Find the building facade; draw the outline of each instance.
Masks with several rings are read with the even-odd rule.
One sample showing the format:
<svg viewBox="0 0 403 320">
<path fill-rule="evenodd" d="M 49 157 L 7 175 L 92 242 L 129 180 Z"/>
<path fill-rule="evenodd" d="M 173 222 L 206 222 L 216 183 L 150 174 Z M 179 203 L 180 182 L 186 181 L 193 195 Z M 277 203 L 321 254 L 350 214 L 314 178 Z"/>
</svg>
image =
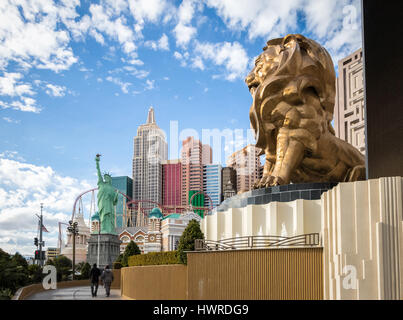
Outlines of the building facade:
<svg viewBox="0 0 403 320">
<path fill-rule="evenodd" d="M 336 83 L 336 96 L 334 116 L 334 123 L 336 136 L 341 139 L 351 144 L 358 149 L 361 153 L 365 154 L 365 119 L 364 96 L 363 65 L 362 48 L 347 57 L 339 61 L 338 66 L 339 76 Z"/>
<path fill-rule="evenodd" d="M 194 219 L 199 222 L 201 221 L 201 217 L 193 212 L 188 212 L 183 214 L 171 214 L 164 217 L 161 221 L 162 245 L 162 251 L 170 251 L 177 250 L 180 238 L 183 232 L 188 224 L 190 220 Z"/>
<path fill-rule="evenodd" d="M 132 197 L 133 191 L 133 181 L 130 177 L 124 176 L 118 177 L 112 177 L 112 186 L 129 197 Z M 119 228 L 123 227 L 127 222 L 126 204 L 129 200 L 125 197 L 119 194 L 118 201 L 116 207 L 115 226 Z"/>
<path fill-rule="evenodd" d="M 200 141 L 193 138 L 193 137 L 189 137 L 183 141 L 182 146 L 181 156 L 182 170 L 182 205 L 185 205 L 189 204 L 189 191 L 203 191 L 203 166 L 207 165 L 212 163 L 212 148 L 208 145 L 203 145 Z"/>
<path fill-rule="evenodd" d="M 236 190 L 233 185 L 230 179 L 224 186 L 223 193 L 223 200 L 225 200 L 232 197 L 236 195 Z"/>
<path fill-rule="evenodd" d="M 250 144 L 240 150 L 235 152 L 228 158 L 227 163 L 227 167 L 230 167 L 236 170 L 237 179 L 236 183 L 237 189 L 237 193 L 243 193 L 251 190 L 255 182 L 259 179 L 261 163 L 259 154 L 261 150 L 253 145 Z"/>
<path fill-rule="evenodd" d="M 236 195 L 237 191 L 237 185 L 236 187 L 237 179 L 236 171 L 234 168 L 230 167 L 225 167 L 223 168 L 222 169 L 222 195 L 223 199 L 221 200 L 225 200 L 226 198 L 224 194 L 225 194 L 225 190 L 228 189 L 228 182 L 230 182 L 231 187 L 230 185 L 231 192 L 234 191 Z"/>
<path fill-rule="evenodd" d="M 120 247 L 120 253 L 123 253 L 126 248 L 127 245 L 132 241 L 136 243 L 142 253 L 144 253 L 144 247 L 145 239 L 147 232 L 147 227 L 127 227 L 123 228 L 119 228 L 116 230 L 118 235 L 121 242 Z"/>
<path fill-rule="evenodd" d="M 88 241 L 90 237 L 90 227 L 87 226 L 85 222 L 82 214 L 79 214 L 74 217 L 73 222 L 77 222 L 78 226 L 78 234 L 75 238 L 75 262 L 78 263 L 82 262 L 86 262 L 87 259 Z M 67 257 L 72 261 L 73 253 L 73 239 L 71 233 L 67 232 L 67 243 L 61 249 L 61 254 Z"/>
<path fill-rule="evenodd" d="M 46 260 L 57 258 L 60 254 L 60 249 L 58 248 L 52 247 L 48 247 L 46 251 Z"/>
<path fill-rule="evenodd" d="M 222 195 L 222 166 L 217 164 L 211 164 L 209 165 L 204 165 L 203 170 L 203 191 L 211 198 L 213 207 L 217 207 L 221 203 Z"/>
<path fill-rule="evenodd" d="M 163 201 L 162 203 L 166 212 L 169 213 L 179 212 L 180 208 L 182 205 L 182 165 L 179 159 L 177 160 L 169 160 L 162 162 L 163 180 Z"/>
<path fill-rule="evenodd" d="M 133 200 L 150 200 L 159 204 L 162 203 L 162 161 L 167 160 L 168 148 L 164 132 L 160 129 L 156 123 L 153 106 L 149 108 L 146 124 L 140 125 L 137 130 L 137 135 L 134 139 L 133 173 Z"/>
<path fill-rule="evenodd" d="M 145 242 L 144 251 L 145 253 L 154 252 L 158 252 L 162 251 L 162 242 L 161 221 L 163 218 L 163 214 L 159 208 L 155 208 L 151 210 L 151 211 L 148 217 L 148 229 L 147 233 L 145 237 Z"/>
</svg>

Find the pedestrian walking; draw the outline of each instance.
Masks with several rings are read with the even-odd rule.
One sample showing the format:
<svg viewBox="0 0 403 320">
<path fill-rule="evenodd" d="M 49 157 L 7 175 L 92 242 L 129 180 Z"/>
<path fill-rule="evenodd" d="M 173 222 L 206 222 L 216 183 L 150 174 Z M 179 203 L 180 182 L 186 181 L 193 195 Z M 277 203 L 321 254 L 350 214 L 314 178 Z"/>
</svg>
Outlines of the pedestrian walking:
<svg viewBox="0 0 403 320">
<path fill-rule="evenodd" d="M 96 297 L 99 283 L 99 277 L 101 274 L 100 270 L 97 268 L 97 264 L 95 263 L 94 262 L 92 269 L 91 268 L 90 273 L 91 289 L 92 297 Z"/>
<path fill-rule="evenodd" d="M 114 279 L 113 272 L 110 270 L 108 265 L 107 265 L 104 270 L 101 276 L 101 280 L 103 281 L 106 293 L 106 296 L 109 297 L 110 295 L 110 291 L 111 283 L 112 283 Z"/>
</svg>

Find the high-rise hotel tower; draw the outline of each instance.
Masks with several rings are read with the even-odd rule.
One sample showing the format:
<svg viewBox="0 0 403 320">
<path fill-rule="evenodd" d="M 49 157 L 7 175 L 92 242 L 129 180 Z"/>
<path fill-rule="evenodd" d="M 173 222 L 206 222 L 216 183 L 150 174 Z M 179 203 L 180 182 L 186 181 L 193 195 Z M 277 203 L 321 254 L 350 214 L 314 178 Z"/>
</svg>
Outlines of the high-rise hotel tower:
<svg viewBox="0 0 403 320">
<path fill-rule="evenodd" d="M 163 174 L 162 169 L 162 161 L 167 160 L 168 148 L 164 132 L 159 128 L 155 121 L 154 109 L 150 106 L 146 124 L 140 125 L 137 130 L 137 135 L 134 139 L 133 173 L 133 200 L 150 200 L 162 205 L 162 178 Z"/>
<path fill-rule="evenodd" d="M 182 170 L 182 205 L 188 205 L 191 197 L 190 192 L 198 192 L 203 191 L 203 166 L 212 163 L 212 150 L 210 146 L 201 142 L 193 137 L 189 137 L 182 142 L 181 158 Z"/>
</svg>

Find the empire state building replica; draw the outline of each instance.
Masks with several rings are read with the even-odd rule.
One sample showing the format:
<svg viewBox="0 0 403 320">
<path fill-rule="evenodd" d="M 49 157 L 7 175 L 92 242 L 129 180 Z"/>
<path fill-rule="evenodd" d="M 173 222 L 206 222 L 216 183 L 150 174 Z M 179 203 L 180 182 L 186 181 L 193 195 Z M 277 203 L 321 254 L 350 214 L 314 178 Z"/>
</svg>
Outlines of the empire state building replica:
<svg viewBox="0 0 403 320">
<path fill-rule="evenodd" d="M 162 161 L 167 160 L 168 148 L 164 132 L 156 125 L 154 110 L 152 106 L 149 109 L 146 123 L 139 126 L 137 130 L 137 135 L 134 139 L 133 172 L 133 200 L 150 200 L 160 204 L 162 201 Z M 144 215 L 148 213 L 152 209 L 142 210 L 138 209 L 137 212 L 133 212 L 136 226 L 145 226 L 146 223 Z M 144 204 L 148 207 L 153 206 L 150 204 Z"/>
</svg>

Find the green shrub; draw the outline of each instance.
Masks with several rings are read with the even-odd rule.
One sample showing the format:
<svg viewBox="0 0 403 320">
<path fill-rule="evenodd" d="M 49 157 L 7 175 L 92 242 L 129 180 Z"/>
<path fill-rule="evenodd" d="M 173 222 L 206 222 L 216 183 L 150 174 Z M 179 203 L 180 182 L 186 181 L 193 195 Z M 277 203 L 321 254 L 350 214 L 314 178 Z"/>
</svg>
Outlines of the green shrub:
<svg viewBox="0 0 403 320">
<path fill-rule="evenodd" d="M 121 262 L 117 261 L 116 260 L 113 264 L 113 269 L 121 269 L 122 267 L 122 266 Z"/>
<path fill-rule="evenodd" d="M 131 266 L 135 266 L 156 265 L 179 264 L 179 261 L 176 255 L 176 251 L 170 251 L 166 252 L 150 252 L 152 253 L 138 255 L 130 256 L 128 260 L 128 265 Z"/>
<path fill-rule="evenodd" d="M 9 288 L 3 289 L 0 288 L 0 300 L 11 300 L 13 296 L 13 293 Z"/>
<path fill-rule="evenodd" d="M 121 263 L 123 267 L 127 267 L 128 265 L 128 259 L 130 256 L 142 254 L 139 248 L 135 242 L 134 241 L 130 241 L 130 242 L 126 247 L 121 260 Z"/>
<path fill-rule="evenodd" d="M 180 237 L 177 253 L 177 258 L 181 264 L 187 264 L 187 255 L 184 251 L 194 251 L 195 245 L 195 240 L 198 239 L 204 239 L 204 235 L 201 230 L 200 227 L 200 223 L 195 220 L 191 220 L 182 234 L 181 239 Z"/>
</svg>

